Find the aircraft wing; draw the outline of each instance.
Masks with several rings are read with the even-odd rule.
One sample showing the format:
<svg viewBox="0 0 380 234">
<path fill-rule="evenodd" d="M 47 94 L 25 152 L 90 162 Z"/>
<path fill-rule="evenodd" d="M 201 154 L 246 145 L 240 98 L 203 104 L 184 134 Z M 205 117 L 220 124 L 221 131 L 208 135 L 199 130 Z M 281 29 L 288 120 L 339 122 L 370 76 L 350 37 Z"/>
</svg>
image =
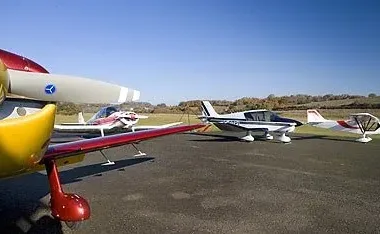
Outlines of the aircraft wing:
<svg viewBox="0 0 380 234">
<path fill-rule="evenodd" d="M 78 123 L 72 122 L 74 123 L 62 123 L 58 125 L 54 125 L 58 127 L 63 126 L 89 126 L 89 124 L 83 123 L 76 122 Z"/>
<path fill-rule="evenodd" d="M 146 140 L 153 138 L 192 130 L 204 127 L 204 124 L 195 124 L 193 125 L 189 125 L 172 127 L 136 132 L 125 133 L 108 136 L 89 139 L 81 140 L 65 143 L 50 145 L 49 146 L 41 162 L 42 163 L 46 160 L 58 159 L 75 155 L 98 151 L 103 149 L 110 148 L 133 143 Z"/>
<path fill-rule="evenodd" d="M 68 124 L 58 124 L 54 125 L 54 130 L 59 131 L 84 131 L 89 130 L 87 131 L 96 130 L 108 130 L 113 128 L 113 126 L 105 125 L 96 125 L 84 124 L 78 123 L 70 124 L 66 123 Z"/>
<path fill-rule="evenodd" d="M 372 119 L 377 122 L 380 122 L 379 118 L 378 118 L 375 116 L 369 113 L 357 113 L 349 115 L 354 118 Z"/>
<path fill-rule="evenodd" d="M 149 129 L 160 129 L 176 126 L 181 124 L 184 122 L 173 122 L 175 123 L 171 123 L 162 125 L 141 125 L 133 126 L 131 127 L 132 131 L 151 130 Z"/>
<path fill-rule="evenodd" d="M 380 121 L 378 118 L 371 114 L 367 113 L 357 113 L 355 114 L 351 114 L 350 116 L 356 123 L 363 134 L 368 133 L 372 131 L 374 131 L 380 128 Z"/>
</svg>

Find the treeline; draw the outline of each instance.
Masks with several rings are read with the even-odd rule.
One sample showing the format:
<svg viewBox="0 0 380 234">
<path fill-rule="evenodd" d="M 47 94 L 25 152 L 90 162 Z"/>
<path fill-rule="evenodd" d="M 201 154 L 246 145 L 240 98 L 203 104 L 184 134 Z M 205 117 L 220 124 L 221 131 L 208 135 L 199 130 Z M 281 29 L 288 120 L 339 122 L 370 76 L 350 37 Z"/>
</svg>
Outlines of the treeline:
<svg viewBox="0 0 380 234">
<path fill-rule="evenodd" d="M 240 99 L 234 101 L 218 100 L 210 100 L 210 104 L 218 106 L 227 106 L 232 105 L 239 106 L 237 105 L 257 104 L 261 104 L 266 102 L 270 102 L 278 106 L 287 105 L 296 105 L 309 103 L 314 102 L 319 102 L 335 100 L 355 99 L 360 98 L 365 98 L 365 96 L 357 95 L 351 95 L 347 94 L 335 95 L 331 94 L 315 96 L 303 94 L 292 95 L 288 96 L 281 96 L 277 97 L 273 94 L 271 94 L 266 98 L 244 97 Z M 189 101 L 180 102 L 178 106 L 197 106 L 201 100 L 191 100 Z"/>
<path fill-rule="evenodd" d="M 226 113 L 252 109 L 287 110 L 303 110 L 311 108 L 332 109 L 376 109 L 380 108 L 380 99 L 376 94 L 372 93 L 367 96 L 343 94 L 337 95 L 330 94 L 314 96 L 311 95 L 301 94 L 285 96 L 276 96 L 272 94 L 265 98 L 245 97 L 233 101 L 223 100 L 209 100 L 216 110 L 217 112 Z M 175 106 L 169 106 L 164 103 L 155 105 L 145 102 L 134 102 L 123 104 L 119 107 L 123 110 L 132 110 L 139 113 L 176 113 L 193 112 L 195 115 L 200 113 L 201 100 L 191 100 L 187 101 L 184 101 Z M 76 114 L 81 111 L 89 113 L 95 113 L 102 107 L 106 105 L 100 105 L 64 103 L 58 103 L 58 113 L 60 114 L 69 115 Z"/>
<path fill-rule="evenodd" d="M 336 95 L 330 94 L 314 96 L 310 95 L 302 94 L 276 97 L 274 94 L 270 94 L 267 98 L 244 97 L 234 101 L 218 100 L 210 100 L 210 102 L 219 113 L 227 113 L 247 110 L 250 109 L 258 109 L 281 110 L 295 110 L 300 109 L 300 110 L 312 108 L 342 108 L 365 109 L 379 108 L 379 103 L 366 103 L 365 101 L 370 98 L 375 98 L 377 94 L 369 94 L 368 97 L 360 95 L 354 95 L 344 94 Z M 181 102 L 178 106 L 200 107 L 201 100 L 190 100 L 192 101 Z M 343 104 L 328 103 L 330 101 L 345 100 Z"/>
</svg>

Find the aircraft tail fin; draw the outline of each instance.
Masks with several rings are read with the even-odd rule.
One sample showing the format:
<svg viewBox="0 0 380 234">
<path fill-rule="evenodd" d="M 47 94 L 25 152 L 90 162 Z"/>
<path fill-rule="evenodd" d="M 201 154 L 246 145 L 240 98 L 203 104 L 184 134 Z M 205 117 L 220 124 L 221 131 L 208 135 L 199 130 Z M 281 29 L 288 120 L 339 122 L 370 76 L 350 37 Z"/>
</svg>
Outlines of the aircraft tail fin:
<svg viewBox="0 0 380 234">
<path fill-rule="evenodd" d="M 78 123 L 85 124 L 86 123 L 84 119 L 83 114 L 84 113 L 80 112 L 78 114 Z"/>
<path fill-rule="evenodd" d="M 219 115 L 214 109 L 209 101 L 202 101 L 201 103 L 202 109 L 202 113 L 204 116 L 215 117 L 219 116 Z"/>
<path fill-rule="evenodd" d="M 317 110 L 313 109 L 309 109 L 308 111 L 307 109 L 307 121 L 308 123 L 313 122 L 323 122 L 327 121 Z"/>
</svg>

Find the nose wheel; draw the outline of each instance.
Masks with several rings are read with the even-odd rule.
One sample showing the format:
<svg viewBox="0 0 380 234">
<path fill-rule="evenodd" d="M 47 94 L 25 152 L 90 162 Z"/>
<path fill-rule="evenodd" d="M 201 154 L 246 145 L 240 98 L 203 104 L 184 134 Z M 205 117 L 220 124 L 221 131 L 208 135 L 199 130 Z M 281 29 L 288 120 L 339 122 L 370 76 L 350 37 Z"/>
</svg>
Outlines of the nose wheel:
<svg viewBox="0 0 380 234">
<path fill-rule="evenodd" d="M 291 138 L 285 135 L 285 133 L 283 133 L 279 136 L 278 140 L 284 143 L 290 143 L 291 142 Z"/>
</svg>

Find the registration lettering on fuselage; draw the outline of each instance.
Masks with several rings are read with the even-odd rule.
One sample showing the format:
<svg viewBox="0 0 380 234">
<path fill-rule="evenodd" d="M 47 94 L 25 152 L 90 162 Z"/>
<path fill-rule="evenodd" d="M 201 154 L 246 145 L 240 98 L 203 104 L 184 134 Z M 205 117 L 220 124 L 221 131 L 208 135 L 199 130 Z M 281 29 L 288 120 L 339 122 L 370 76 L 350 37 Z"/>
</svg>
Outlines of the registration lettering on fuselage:
<svg viewBox="0 0 380 234">
<path fill-rule="evenodd" d="M 235 120 L 224 120 L 223 123 L 228 124 L 239 125 L 239 121 Z"/>
</svg>

